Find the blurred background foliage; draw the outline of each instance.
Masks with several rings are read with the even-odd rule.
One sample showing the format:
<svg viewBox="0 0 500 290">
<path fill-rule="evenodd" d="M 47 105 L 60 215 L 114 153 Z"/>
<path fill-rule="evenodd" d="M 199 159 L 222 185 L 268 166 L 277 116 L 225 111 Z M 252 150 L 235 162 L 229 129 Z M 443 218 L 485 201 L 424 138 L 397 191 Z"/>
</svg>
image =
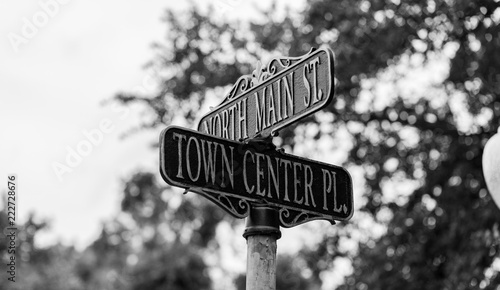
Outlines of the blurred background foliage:
<svg viewBox="0 0 500 290">
<path fill-rule="evenodd" d="M 154 95 L 117 94 L 114 99 L 125 106 L 135 103 L 143 104 L 147 115 L 136 130 L 160 130 L 176 120 L 191 128 L 206 110 L 210 95 L 219 101 L 239 76 L 251 73 L 258 60 L 266 61 L 275 56 L 301 56 L 312 47 L 329 46 L 335 53 L 336 96 L 328 108 L 281 132 L 276 141 L 290 152 L 324 160 L 337 151 L 344 151 L 334 161 L 350 170 L 356 185 L 356 213 L 350 222 L 323 227 L 320 242 L 303 248 L 294 256 L 280 255 L 278 263 L 278 289 L 326 289 L 328 277 L 348 261 L 347 277 L 338 284 L 336 289 L 500 289 L 500 210 L 496 208 L 487 191 L 482 173 L 481 157 L 485 143 L 497 130 L 500 124 L 500 5 L 498 0 L 465 1 L 459 0 L 434 1 L 430 0 L 338 0 L 334 1 L 309 1 L 301 13 L 278 16 L 273 8 L 262 12 L 263 22 L 225 21 L 214 16 L 213 9 L 203 10 L 194 7 L 185 13 L 166 12 L 164 20 L 169 29 L 163 41 L 154 45 L 154 55 L 148 65 L 156 71 L 158 90 Z M 156 178 L 157 172 L 139 172 L 124 180 L 120 215 L 103 225 L 101 236 L 83 251 L 60 245 L 39 249 L 34 244 L 35 236 L 48 227 L 45 222 L 30 218 L 22 227 L 17 253 L 23 260 L 17 289 L 244 289 L 244 274 L 226 277 L 231 283 L 216 281 L 210 274 L 211 269 L 219 265 L 221 248 L 216 236 L 219 225 L 224 222 L 236 227 L 238 223 L 210 203 L 192 194 L 176 198 L 179 194 Z M 0 281 L 6 281 L 5 273 L 0 273 Z"/>
</svg>

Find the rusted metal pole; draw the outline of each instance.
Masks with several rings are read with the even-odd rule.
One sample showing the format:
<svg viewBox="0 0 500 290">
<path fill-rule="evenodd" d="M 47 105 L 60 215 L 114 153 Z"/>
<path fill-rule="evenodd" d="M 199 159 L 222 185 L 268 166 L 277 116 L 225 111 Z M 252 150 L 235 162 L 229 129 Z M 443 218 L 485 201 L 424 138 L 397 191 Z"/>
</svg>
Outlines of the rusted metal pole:
<svg viewBox="0 0 500 290">
<path fill-rule="evenodd" d="M 264 205 L 253 205 L 248 218 L 246 228 L 243 235 L 247 240 L 247 263 L 246 290 L 276 290 L 276 260 L 277 240 L 282 236 L 279 227 L 279 219 L 277 209 Z"/>
</svg>

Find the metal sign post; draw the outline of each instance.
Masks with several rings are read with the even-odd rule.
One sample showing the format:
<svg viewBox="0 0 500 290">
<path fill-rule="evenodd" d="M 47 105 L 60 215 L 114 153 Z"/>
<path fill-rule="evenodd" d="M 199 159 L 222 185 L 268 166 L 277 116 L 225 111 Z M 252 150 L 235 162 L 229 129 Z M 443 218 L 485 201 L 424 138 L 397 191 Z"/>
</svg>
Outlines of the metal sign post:
<svg viewBox="0 0 500 290">
<path fill-rule="evenodd" d="M 289 227 L 313 220 L 320 219 L 329 220 L 333 225 L 336 220 L 348 220 L 353 214 L 352 182 L 349 174 L 344 168 L 283 153 L 277 150 L 272 144 L 261 140 L 244 143 L 229 140 L 174 126 L 170 126 L 162 132 L 160 140 L 160 172 L 164 180 L 170 184 L 204 196 L 237 218 L 247 217 L 247 227 L 244 233 L 248 245 L 247 278 L 247 290 L 275 289 L 276 268 L 276 241 L 281 237 L 280 226 Z"/>
<path fill-rule="evenodd" d="M 276 263 L 277 241 L 281 236 L 279 225 L 278 211 L 274 208 L 264 205 L 253 205 L 248 218 L 246 228 L 243 235 L 247 240 L 247 263 L 246 290 L 276 290 Z"/>
<path fill-rule="evenodd" d="M 247 239 L 247 269 L 246 290 L 276 290 L 276 242 L 281 236 L 280 227 L 291 227 L 310 221 L 320 219 L 332 222 L 349 220 L 353 214 L 353 198 L 351 177 L 344 168 L 287 154 L 272 145 L 271 139 L 281 129 L 327 106 L 334 97 L 334 59 L 332 50 L 326 49 L 313 50 L 304 56 L 292 58 L 275 58 L 264 69 L 259 65 L 253 74 L 240 77 L 223 102 L 201 119 L 197 131 L 171 126 L 162 131 L 160 138 L 160 174 L 167 183 L 204 196 L 237 218 L 248 218 L 243 236 Z"/>
</svg>

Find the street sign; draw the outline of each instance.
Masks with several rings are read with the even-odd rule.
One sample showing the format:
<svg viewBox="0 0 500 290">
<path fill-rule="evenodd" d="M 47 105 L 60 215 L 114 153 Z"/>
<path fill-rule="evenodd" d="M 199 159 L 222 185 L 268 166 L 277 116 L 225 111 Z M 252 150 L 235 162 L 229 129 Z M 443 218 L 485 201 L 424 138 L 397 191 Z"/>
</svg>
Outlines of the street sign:
<svg viewBox="0 0 500 290">
<path fill-rule="evenodd" d="M 241 143 L 174 126 L 170 126 L 161 133 L 160 140 L 160 172 L 163 178 L 168 184 L 184 188 L 202 195 L 213 201 L 234 216 L 240 218 L 248 216 L 251 204 L 265 204 L 276 208 L 279 212 L 280 224 L 285 227 L 291 227 L 311 220 L 322 219 L 332 222 L 336 220 L 348 220 L 353 214 L 352 182 L 349 173 L 341 167 L 302 158 L 279 152 L 265 143 L 255 142 Z"/>
<path fill-rule="evenodd" d="M 198 131 L 222 138 L 238 141 L 260 137 L 272 136 L 282 128 L 295 122 L 304 117 L 313 113 L 328 105 L 333 98 L 334 90 L 334 61 L 333 52 L 327 48 L 316 50 L 312 49 L 309 53 L 300 57 L 290 58 L 273 58 L 266 67 L 261 68 L 259 63 L 257 68 L 252 75 L 247 75 L 240 77 L 222 103 L 202 118 L 198 126 Z"/>
</svg>

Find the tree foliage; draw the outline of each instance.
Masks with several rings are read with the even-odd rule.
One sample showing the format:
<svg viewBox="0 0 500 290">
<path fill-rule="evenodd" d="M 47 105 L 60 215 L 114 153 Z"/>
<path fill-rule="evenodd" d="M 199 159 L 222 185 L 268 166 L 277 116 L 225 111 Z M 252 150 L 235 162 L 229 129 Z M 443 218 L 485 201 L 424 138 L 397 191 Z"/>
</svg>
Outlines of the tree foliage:
<svg viewBox="0 0 500 290">
<path fill-rule="evenodd" d="M 388 210 L 392 217 L 387 223 L 387 233 L 373 243 L 361 244 L 353 263 L 354 273 L 343 288 L 396 289 L 450 289 L 493 288 L 500 283 L 499 274 L 489 268 L 499 256 L 499 212 L 488 195 L 482 174 L 481 158 L 484 145 L 500 124 L 500 102 L 498 91 L 500 78 L 498 53 L 494 53 L 500 44 L 492 35 L 498 35 L 498 3 L 491 1 L 449 1 L 445 2 L 417 1 L 398 3 L 378 1 L 366 9 L 366 2 L 360 1 L 357 6 L 342 10 L 346 17 L 332 13 L 339 3 L 314 2 L 309 9 L 307 22 L 314 27 L 311 33 L 318 35 L 329 29 L 339 29 L 339 36 L 333 48 L 336 53 L 339 83 L 337 96 L 346 100 L 341 110 L 334 109 L 337 121 L 349 129 L 355 142 L 347 161 L 365 168 L 365 196 L 367 201 L 361 209 L 376 219 Z M 374 106 L 365 111 L 356 110 L 360 97 L 359 79 L 377 77 L 381 70 L 388 70 L 407 55 L 414 58 L 420 56 L 424 63 L 433 61 L 433 57 L 446 52 L 451 47 L 457 51 L 449 56 L 449 72 L 442 84 L 430 91 L 434 96 L 419 95 L 407 96 L 400 92 L 390 104 L 379 109 Z M 384 197 L 397 182 L 415 181 L 417 185 L 405 202 L 389 201 Z M 461 126 L 461 118 L 471 118 L 467 127 Z M 414 142 L 404 139 L 410 131 Z M 443 98 L 444 102 L 436 102 L 434 98 Z M 361 129 L 350 124 L 363 124 Z M 343 31 L 346 22 L 352 24 Z M 344 75 L 343 64 L 349 73 Z"/>
</svg>

